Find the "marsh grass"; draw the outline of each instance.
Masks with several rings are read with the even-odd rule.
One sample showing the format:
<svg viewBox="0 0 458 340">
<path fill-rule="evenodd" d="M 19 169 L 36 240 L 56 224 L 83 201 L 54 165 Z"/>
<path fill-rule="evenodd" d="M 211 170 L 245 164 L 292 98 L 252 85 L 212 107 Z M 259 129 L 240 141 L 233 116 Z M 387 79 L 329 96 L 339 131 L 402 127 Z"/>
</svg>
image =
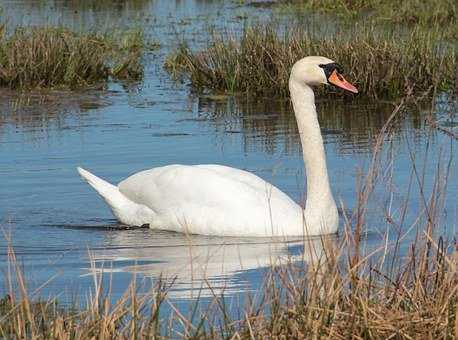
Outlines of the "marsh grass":
<svg viewBox="0 0 458 340">
<path fill-rule="evenodd" d="M 159 280 L 155 287 L 145 294 L 138 294 L 135 278 L 121 298 L 113 303 L 110 294 L 103 294 L 102 281 L 95 276 L 93 291 L 85 307 L 76 309 L 60 306 L 56 300 L 37 301 L 29 297 L 24 278 L 18 269 L 15 278 L 19 293 L 15 295 L 13 289 L 0 303 L 0 334 L 5 338 L 64 339 L 104 339 L 213 338 L 243 339 L 248 338 L 300 338 L 323 337 L 335 339 L 363 338 L 374 339 L 452 339 L 457 332 L 456 317 L 458 302 L 456 263 L 456 252 L 451 254 L 449 245 L 440 237 L 435 241 L 425 237 L 410 246 L 411 250 L 401 266 L 390 275 L 383 270 L 381 262 L 374 262 L 372 257 L 362 255 L 352 233 L 344 235 L 344 241 L 337 250 L 333 244 L 326 251 L 326 261 L 318 262 L 308 269 L 294 263 L 284 266 L 275 266 L 268 272 L 256 295 L 247 294 L 245 304 L 237 307 L 226 302 L 223 296 L 215 294 L 205 309 L 199 309 L 197 300 L 188 315 L 179 309 L 166 295 L 170 287 Z M 167 315 L 159 311 L 165 305 L 172 311 Z M 14 251 L 10 249 L 10 263 L 15 266 Z M 385 245 L 381 244 L 378 250 L 383 253 Z"/>
<path fill-rule="evenodd" d="M 246 27 L 239 38 L 227 33 L 214 33 L 206 49 L 195 52 L 185 42 L 165 61 L 165 67 L 174 77 L 187 76 L 193 88 L 198 91 L 235 93 L 239 92 L 270 97 L 287 97 L 289 72 L 295 61 L 307 55 L 321 55 L 326 56 L 344 65 L 347 79 L 358 87 L 361 96 L 376 98 L 391 98 L 402 97 L 407 94 L 424 95 L 435 89 L 439 91 L 451 91 L 456 81 L 457 60 L 454 48 L 440 48 L 437 34 L 414 30 L 407 38 L 401 39 L 396 34 L 381 35 L 374 29 L 366 27 L 357 27 L 354 31 L 324 36 L 298 28 L 283 28 L 267 23 Z M 317 88 L 318 94 L 323 93 L 322 89 Z"/>
<path fill-rule="evenodd" d="M 406 0 L 401 2 L 393 0 L 341 0 L 337 1 L 331 0 L 291 0 L 289 1 L 280 1 L 279 4 L 281 9 L 297 13 L 307 10 L 329 13 L 339 16 L 340 18 L 353 20 L 358 19 L 368 20 L 369 19 L 384 22 L 405 24 L 412 26 L 433 27 L 439 25 L 451 33 L 456 37 L 456 21 L 457 17 L 456 8 L 456 2 L 452 0 L 422 1 L 420 0 Z"/>
<path fill-rule="evenodd" d="M 426 167 L 419 167 L 415 159 L 418 155 L 411 149 L 412 162 L 410 183 L 406 183 L 406 192 L 399 201 L 393 202 L 392 173 L 396 163 L 383 152 L 393 133 L 394 121 L 404 113 L 404 99 L 395 108 L 377 136 L 373 148 L 371 164 L 357 184 L 357 198 L 353 210 L 343 206 L 343 229 L 338 241 L 322 238 L 324 255 L 306 264 L 292 260 L 288 264 L 273 265 L 267 273 L 262 284 L 255 293 L 247 293 L 241 305 L 229 303 L 218 291 L 203 308 L 198 307 L 199 300 L 186 312 L 179 309 L 167 295 L 174 282 L 166 283 L 159 277 L 153 288 L 145 293 L 139 294 L 138 281 L 134 278 L 123 296 L 115 302 L 111 299 L 109 284 L 95 273 L 93 289 L 84 307 L 75 309 L 60 306 L 55 300 L 36 301 L 30 293 L 10 242 L 8 248 L 9 268 L 6 278 L 7 295 L 0 303 L 0 334 L 5 338 L 64 339 L 98 339 L 219 338 L 231 339 L 260 338 L 401 339 L 452 339 L 458 335 L 458 284 L 456 239 L 450 238 L 450 229 L 442 236 L 439 231 L 444 230 L 443 216 L 453 154 L 438 158 L 435 173 L 425 176 Z M 378 243 L 366 249 L 365 234 L 368 229 L 367 210 L 377 184 L 385 187 L 387 200 L 383 205 L 384 220 L 379 229 L 380 237 Z M 406 218 L 413 190 L 420 191 L 417 215 L 412 219 Z M 168 307 L 169 313 L 161 313 L 162 307 Z M 427 183 L 425 178 L 430 178 L 434 184 Z"/>
<path fill-rule="evenodd" d="M 120 80 L 140 80 L 143 75 L 143 67 L 141 61 L 141 52 L 145 45 L 142 33 L 137 30 L 115 32 L 108 34 L 74 32 L 64 28 L 48 27 L 17 28 L 13 33 L 8 34 L 5 29 L 0 30 L 0 86 L 13 89 L 50 88 L 75 88 L 91 86 L 105 82 L 109 79 Z"/>
</svg>

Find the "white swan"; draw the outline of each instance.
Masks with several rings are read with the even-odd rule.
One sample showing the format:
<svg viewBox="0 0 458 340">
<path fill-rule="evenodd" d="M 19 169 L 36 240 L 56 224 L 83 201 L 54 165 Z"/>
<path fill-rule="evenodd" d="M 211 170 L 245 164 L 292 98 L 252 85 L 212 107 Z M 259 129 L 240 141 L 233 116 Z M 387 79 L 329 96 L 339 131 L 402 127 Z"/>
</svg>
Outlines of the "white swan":
<svg viewBox="0 0 458 340">
<path fill-rule="evenodd" d="M 307 178 L 307 197 L 304 209 L 276 187 L 253 174 L 242 170 L 220 165 L 170 165 L 143 171 L 133 175 L 115 186 L 78 167 L 79 174 L 104 198 L 119 221 L 125 224 L 137 226 L 149 224 L 150 228 L 195 234 L 230 236 L 257 236 L 261 237 L 297 235 L 308 236 L 335 233 L 338 227 L 338 213 L 329 185 L 324 148 L 316 111 L 313 91 L 310 86 L 322 84 L 332 84 L 357 94 L 357 89 L 343 78 L 340 66 L 328 58 L 315 56 L 309 56 L 294 63 L 289 80 L 289 88 L 300 135 Z"/>
</svg>

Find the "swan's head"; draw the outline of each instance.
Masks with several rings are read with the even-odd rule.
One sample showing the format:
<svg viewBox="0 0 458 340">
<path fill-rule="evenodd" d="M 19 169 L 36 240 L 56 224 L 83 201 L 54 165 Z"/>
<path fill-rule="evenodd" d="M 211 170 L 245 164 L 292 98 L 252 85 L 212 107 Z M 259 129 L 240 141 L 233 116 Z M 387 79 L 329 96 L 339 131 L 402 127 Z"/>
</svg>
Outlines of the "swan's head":
<svg viewBox="0 0 458 340">
<path fill-rule="evenodd" d="M 291 72 L 290 79 L 301 84 L 306 84 L 311 86 L 320 84 L 333 85 L 353 93 L 359 93 L 355 86 L 346 81 L 342 74 L 343 70 L 341 66 L 332 60 L 325 57 L 317 56 L 309 56 L 297 61 L 294 65 Z"/>
</svg>

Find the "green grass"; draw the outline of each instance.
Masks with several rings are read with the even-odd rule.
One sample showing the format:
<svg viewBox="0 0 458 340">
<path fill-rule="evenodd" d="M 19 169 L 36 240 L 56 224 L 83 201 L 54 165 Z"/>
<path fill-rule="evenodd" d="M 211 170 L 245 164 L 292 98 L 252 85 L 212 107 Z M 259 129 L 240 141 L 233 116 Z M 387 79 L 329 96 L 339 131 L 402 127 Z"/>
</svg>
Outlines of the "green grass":
<svg viewBox="0 0 458 340">
<path fill-rule="evenodd" d="M 141 52 L 145 45 L 142 33 L 137 30 L 115 32 L 110 34 L 74 32 L 64 28 L 48 27 L 29 27 L 16 29 L 12 34 L 8 34 L 5 28 L 0 29 L 0 86 L 13 89 L 56 88 L 75 88 L 91 86 L 111 79 L 118 80 L 140 80 L 143 75 L 143 67 L 141 61 Z"/>
<path fill-rule="evenodd" d="M 270 22 L 245 28 L 239 38 L 226 33 L 214 33 L 206 49 L 194 51 L 185 43 L 168 57 L 164 66 L 174 77 L 187 76 L 196 90 L 209 92 L 246 93 L 264 96 L 288 97 L 288 80 L 291 67 L 298 59 L 310 55 L 320 55 L 328 57 L 343 65 L 348 80 L 355 83 L 362 95 L 374 98 L 400 97 L 409 94 L 422 95 L 434 89 L 441 91 L 452 90 L 456 79 L 457 60 L 454 47 L 444 47 L 436 32 L 413 31 L 405 39 L 394 33 L 381 33 L 372 28 L 364 26 L 348 31 L 323 36 L 313 31 L 288 27 L 280 28 Z"/>
<path fill-rule="evenodd" d="M 291 1 L 280 1 L 280 9 L 298 13 L 306 11 L 314 11 L 336 15 L 341 18 L 352 19 L 376 20 L 384 22 L 405 24 L 411 26 L 417 26 L 430 27 L 440 25 L 454 32 L 455 38 L 458 29 L 456 26 L 457 21 L 456 2 L 452 0 L 442 0 L 432 1 L 410 0 L 403 1 L 387 0 L 291 0 Z"/>
</svg>

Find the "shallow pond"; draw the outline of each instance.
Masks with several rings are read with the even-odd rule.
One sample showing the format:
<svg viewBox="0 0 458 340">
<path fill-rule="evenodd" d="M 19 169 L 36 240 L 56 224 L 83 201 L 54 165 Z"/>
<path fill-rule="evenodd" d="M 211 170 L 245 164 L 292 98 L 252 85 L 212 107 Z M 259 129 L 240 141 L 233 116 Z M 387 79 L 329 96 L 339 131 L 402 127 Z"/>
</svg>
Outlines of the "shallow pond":
<svg viewBox="0 0 458 340">
<path fill-rule="evenodd" d="M 162 47 L 145 55 L 145 78 L 143 83 L 126 85 L 109 84 L 107 89 L 78 92 L 19 93 L 0 90 L 0 221 L 4 235 L 0 240 L 0 271 L 7 277 L 7 239 L 11 240 L 18 260 L 26 275 L 31 291 L 40 287 L 36 294 L 45 297 L 58 294 L 60 301 L 72 301 L 79 296 L 86 296 L 93 279 L 90 273 L 103 271 L 113 279 L 113 299 L 124 293 L 135 272 L 144 277 L 156 278 L 162 273 L 177 280 L 170 297 L 179 300 L 192 299 L 203 286 L 203 296 L 211 295 L 206 287 L 209 283 L 230 295 L 259 287 L 264 269 L 279 257 L 294 257 L 306 252 L 302 243 L 295 240 L 288 241 L 190 236 L 146 229 L 127 229 L 117 223 L 100 197 L 78 177 L 75 167 L 82 166 L 114 184 L 140 170 L 172 163 L 192 164 L 205 163 L 225 164 L 251 171 L 274 184 L 298 201 L 303 202 L 305 182 L 303 164 L 295 120 L 288 102 L 257 98 L 191 95 L 187 86 L 174 83 L 162 69 L 165 56 L 177 43 L 177 35 L 191 37 L 197 45 L 205 41 L 205 27 L 212 25 L 237 29 L 247 17 L 268 15 L 268 9 L 240 6 L 232 2 L 210 1 L 127 1 L 125 6 L 110 4 L 91 6 L 66 1 L 42 2 L 6 0 L 3 14 L 12 26 L 49 23 L 59 23 L 74 27 L 144 26 L 149 37 L 159 42 Z M 368 248 L 376 246 L 388 232 L 391 240 L 398 230 L 391 231 L 386 222 L 388 217 L 398 217 L 408 196 L 406 219 L 401 228 L 415 230 L 416 218 L 424 207 L 411 164 L 418 166 L 419 177 L 424 177 L 424 192 L 427 199 L 433 189 L 438 172 L 443 174 L 449 161 L 456 152 L 451 137 L 430 129 L 425 122 L 426 111 L 413 109 L 402 114 L 383 147 L 381 179 L 369 201 L 364 239 Z M 392 112 L 393 104 L 348 99 L 317 102 L 327 155 L 331 182 L 336 200 L 348 212 L 357 205 L 358 179 L 371 161 L 375 137 Z M 451 161 L 444 212 L 438 232 L 452 239 L 456 232 L 458 183 L 455 163 Z M 436 105 L 435 118 L 447 120 L 449 106 Z M 320 242 L 313 240 L 304 247 L 320 252 Z M 0 295 L 4 294 L 4 286 L 0 286 Z M 405 240 L 414 239 L 409 233 Z"/>
</svg>

